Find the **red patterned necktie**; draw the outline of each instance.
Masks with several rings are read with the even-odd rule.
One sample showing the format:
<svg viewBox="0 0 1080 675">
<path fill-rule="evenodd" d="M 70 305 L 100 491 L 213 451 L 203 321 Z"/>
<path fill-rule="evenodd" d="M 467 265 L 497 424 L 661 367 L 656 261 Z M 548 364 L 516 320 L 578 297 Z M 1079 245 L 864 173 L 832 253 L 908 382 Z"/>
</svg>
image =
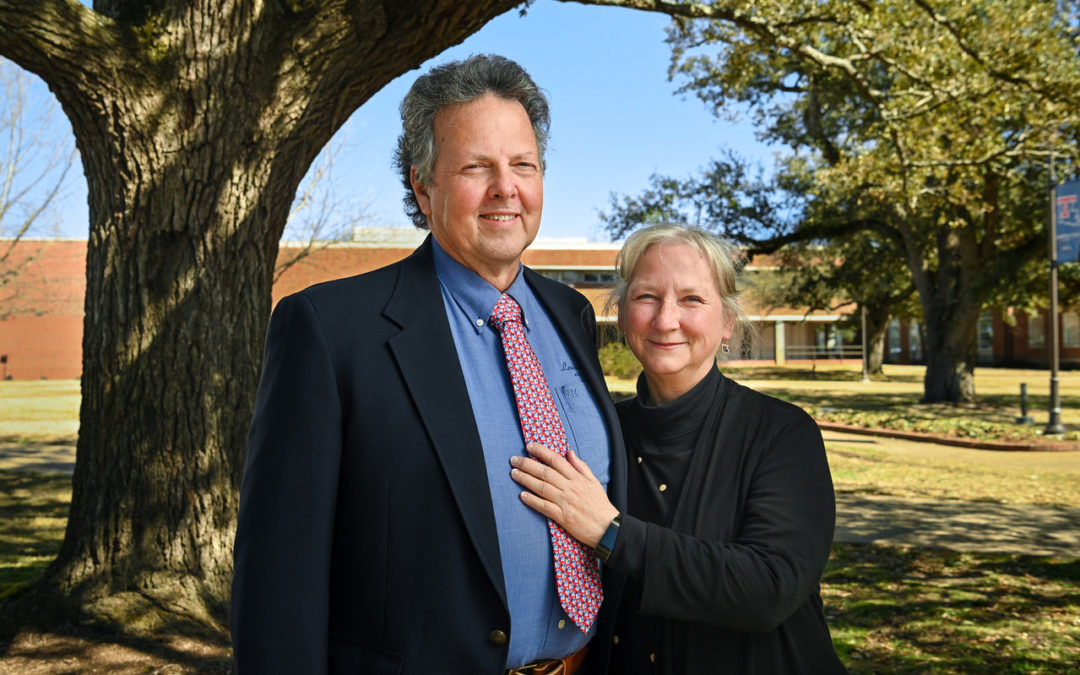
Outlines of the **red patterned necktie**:
<svg viewBox="0 0 1080 675">
<path fill-rule="evenodd" d="M 561 420 L 539 362 L 527 340 L 522 323 L 520 306 L 508 295 L 502 294 L 492 314 L 493 323 L 501 334 L 507 366 L 510 374 L 525 442 L 540 443 L 565 456 L 568 446 Z M 568 616 L 583 632 L 587 632 L 595 619 L 603 597 L 597 562 L 587 547 L 567 534 L 555 521 L 548 520 L 553 549 L 556 585 L 561 605 Z"/>
</svg>

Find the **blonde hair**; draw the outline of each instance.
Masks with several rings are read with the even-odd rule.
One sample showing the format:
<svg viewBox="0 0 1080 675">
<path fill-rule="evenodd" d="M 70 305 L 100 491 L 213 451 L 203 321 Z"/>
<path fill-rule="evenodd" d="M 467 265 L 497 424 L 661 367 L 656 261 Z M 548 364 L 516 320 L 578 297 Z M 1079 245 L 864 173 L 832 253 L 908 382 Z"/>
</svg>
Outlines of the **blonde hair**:
<svg viewBox="0 0 1080 675">
<path fill-rule="evenodd" d="M 658 224 L 645 227 L 635 232 L 626 240 L 617 256 L 615 265 L 619 280 L 608 296 L 605 306 L 606 315 L 621 310 L 625 305 L 629 285 L 634 276 L 637 267 L 647 250 L 654 245 L 672 243 L 686 244 L 695 247 L 703 256 L 714 273 L 720 295 L 725 316 L 731 323 L 732 332 L 730 337 L 731 353 L 718 355 L 721 359 L 740 354 L 750 355 L 752 351 L 754 331 L 753 326 L 738 302 L 740 271 L 744 264 L 745 257 L 739 249 L 729 242 L 701 229 L 677 224 Z"/>
</svg>

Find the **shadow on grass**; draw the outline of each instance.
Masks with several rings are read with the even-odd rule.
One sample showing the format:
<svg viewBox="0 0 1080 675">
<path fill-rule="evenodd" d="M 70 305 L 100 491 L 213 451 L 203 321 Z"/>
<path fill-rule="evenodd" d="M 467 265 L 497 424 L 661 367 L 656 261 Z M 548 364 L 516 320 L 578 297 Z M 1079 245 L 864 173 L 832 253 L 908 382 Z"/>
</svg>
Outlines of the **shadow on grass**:
<svg viewBox="0 0 1080 675">
<path fill-rule="evenodd" d="M 28 436 L 13 434 L 0 435 L 0 444 L 29 445 L 75 445 L 77 442 L 77 436 L 67 435 L 42 435 Z"/>
<path fill-rule="evenodd" d="M 855 544 L 836 544 L 821 586 L 836 649 L 852 673 L 910 672 L 971 673 L 1070 673 L 1080 658 L 1080 563 L 1076 559 L 1042 558 L 997 554 L 975 554 Z"/>
<path fill-rule="evenodd" d="M 23 624 L 6 625 L 0 639 L 0 673 L 29 673 L 47 675 L 78 672 L 184 672 L 215 674 L 232 673 L 231 650 L 226 642 L 182 635 L 144 636 L 120 634 L 88 627 L 50 625 L 47 631 L 30 629 Z M 70 476 L 26 471 L 0 471 L 0 618 L 26 595 L 21 593 L 41 577 L 58 552 L 64 533 L 70 504 L 71 482 Z"/>
<path fill-rule="evenodd" d="M 910 393 L 819 391 L 770 387 L 767 393 L 776 397 L 822 407 L 831 407 L 858 410 L 892 410 L 943 415 L 952 414 L 959 416 L 982 412 L 1007 414 L 1011 420 L 1020 404 L 1019 396 L 999 394 L 980 396 L 974 404 L 920 403 L 917 394 Z M 1047 396 L 1028 396 L 1029 411 L 1046 411 L 1049 401 Z M 1080 408 L 1080 397 L 1062 396 L 1063 408 L 1073 409 Z"/>
<path fill-rule="evenodd" d="M 70 503 L 71 479 L 67 476 L 48 473 L 0 471 L 0 601 L 25 587 L 41 575 L 58 552 L 64 533 Z"/>
<path fill-rule="evenodd" d="M 150 637 L 126 636 L 78 627 L 60 627 L 49 633 L 20 633 L 0 653 L 0 672 L 40 673 L 44 675 L 57 675 L 77 672 L 170 673 L 196 673 L 208 675 L 223 675 L 233 672 L 231 649 L 184 636 Z"/>
<path fill-rule="evenodd" d="M 912 394 L 900 393 L 846 392 L 822 391 L 809 391 L 800 389 L 770 388 L 767 393 L 778 398 L 805 405 L 810 405 L 820 408 L 830 407 L 840 409 L 884 411 L 910 409 L 917 403 Z"/>
</svg>

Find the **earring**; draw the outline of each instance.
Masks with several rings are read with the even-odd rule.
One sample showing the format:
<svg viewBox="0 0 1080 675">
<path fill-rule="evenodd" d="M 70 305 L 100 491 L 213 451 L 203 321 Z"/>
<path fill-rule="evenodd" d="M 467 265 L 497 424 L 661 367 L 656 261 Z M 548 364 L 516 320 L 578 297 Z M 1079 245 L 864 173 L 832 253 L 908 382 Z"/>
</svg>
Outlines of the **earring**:
<svg viewBox="0 0 1080 675">
<path fill-rule="evenodd" d="M 726 340 L 722 340 L 721 349 L 721 350 L 724 354 L 728 354 L 730 351 L 728 344 Z"/>
</svg>

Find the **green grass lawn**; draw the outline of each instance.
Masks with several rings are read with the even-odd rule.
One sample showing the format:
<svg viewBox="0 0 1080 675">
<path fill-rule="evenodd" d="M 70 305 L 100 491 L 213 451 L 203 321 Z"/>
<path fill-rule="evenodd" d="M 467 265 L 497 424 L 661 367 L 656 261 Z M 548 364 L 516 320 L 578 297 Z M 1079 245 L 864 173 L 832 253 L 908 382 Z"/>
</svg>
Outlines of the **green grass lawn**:
<svg viewBox="0 0 1080 675">
<path fill-rule="evenodd" d="M 851 673 L 1077 673 L 1080 668 L 1080 561 L 1065 559 L 946 552 L 878 546 L 836 544 L 822 583 L 823 598 L 836 649 Z"/>
<path fill-rule="evenodd" d="M 954 499 L 970 501 L 1080 508 L 1080 453 L 1037 453 L 1042 465 L 1035 466 L 1033 453 L 1009 453 L 1014 462 L 1008 466 L 948 457 L 901 456 L 875 448 L 861 447 L 837 442 L 827 444 L 828 458 L 836 492 L 867 493 L 910 499 Z M 979 453 L 967 453 L 977 460 Z M 1065 470 L 1054 465 L 1066 465 Z"/>
<path fill-rule="evenodd" d="M 846 423 L 858 426 L 946 434 L 960 437 L 996 440 L 1040 439 L 1048 419 L 1049 399 L 1049 374 L 1045 371 L 977 368 L 975 372 L 976 403 L 971 405 L 920 404 L 924 368 L 917 366 L 886 366 L 883 374 L 866 383 L 861 381 L 861 369 L 852 366 L 809 368 L 781 368 L 771 367 L 734 369 L 729 372 L 731 377 L 753 388 L 800 405 L 818 420 Z M 1068 429 L 1062 440 L 1080 441 L 1080 370 L 1058 373 L 1063 422 Z M 1027 384 L 1029 414 L 1037 423 L 1029 425 L 1015 423 L 1020 414 L 1020 386 Z"/>
<path fill-rule="evenodd" d="M 752 388 L 799 405 L 817 419 L 860 426 L 933 433 L 942 433 L 960 437 L 996 440 L 1022 440 L 1043 439 L 1042 433 L 1048 420 L 1049 398 L 1049 375 L 1047 371 L 1008 369 L 977 368 L 975 372 L 976 403 L 971 405 L 921 404 L 924 368 L 920 366 L 886 365 L 883 374 L 862 383 L 860 366 L 758 366 L 723 369 L 726 375 Z M 1066 433 L 1060 440 L 1080 441 L 1080 371 L 1059 372 L 1059 390 Z M 609 387 L 618 397 L 634 394 L 634 380 L 608 378 Z M 1027 384 L 1028 414 L 1036 422 L 1030 425 L 1016 424 L 1020 415 L 1020 384 Z"/>
<path fill-rule="evenodd" d="M 0 471 L 0 600 L 22 589 L 41 575 L 58 552 L 66 524 L 71 494 L 71 482 L 68 476 L 30 472 Z"/>
<path fill-rule="evenodd" d="M 851 673 L 1079 673 L 1080 663 L 1080 560 L 997 554 L 978 554 L 836 543 L 821 587 L 835 646 Z M 1080 507 L 1080 473 L 1056 474 L 1022 468 L 1012 469 L 934 457 L 905 457 L 866 448 L 829 445 L 829 458 L 837 491 L 922 498 L 979 500 Z M 915 404 L 921 391 L 921 369 L 886 366 L 886 377 L 868 384 L 860 382 L 858 369 L 745 369 L 731 374 L 742 382 L 799 403 L 913 419 L 919 415 L 939 420 L 957 417 L 982 419 L 1011 415 L 1009 395 L 1025 377 L 1037 398 L 1036 376 L 1046 375 L 1032 371 L 976 372 L 976 389 L 988 402 L 974 408 L 920 407 Z M 42 574 L 62 542 L 71 482 L 64 476 L 0 470 L 0 599 L 19 590 Z M 78 383 L 7 383 L 0 383 L 0 441 L 21 443 L 72 440 L 77 429 Z M 1064 373 L 1065 423 L 1075 424 L 1080 403 L 1080 373 Z M 612 381 L 615 391 L 632 392 L 632 380 Z"/>
<path fill-rule="evenodd" d="M 13 381 L 0 381 L 0 442 L 74 442 L 78 433 L 78 419 L 81 396 L 80 383 L 74 380 L 62 381 Z"/>
</svg>

